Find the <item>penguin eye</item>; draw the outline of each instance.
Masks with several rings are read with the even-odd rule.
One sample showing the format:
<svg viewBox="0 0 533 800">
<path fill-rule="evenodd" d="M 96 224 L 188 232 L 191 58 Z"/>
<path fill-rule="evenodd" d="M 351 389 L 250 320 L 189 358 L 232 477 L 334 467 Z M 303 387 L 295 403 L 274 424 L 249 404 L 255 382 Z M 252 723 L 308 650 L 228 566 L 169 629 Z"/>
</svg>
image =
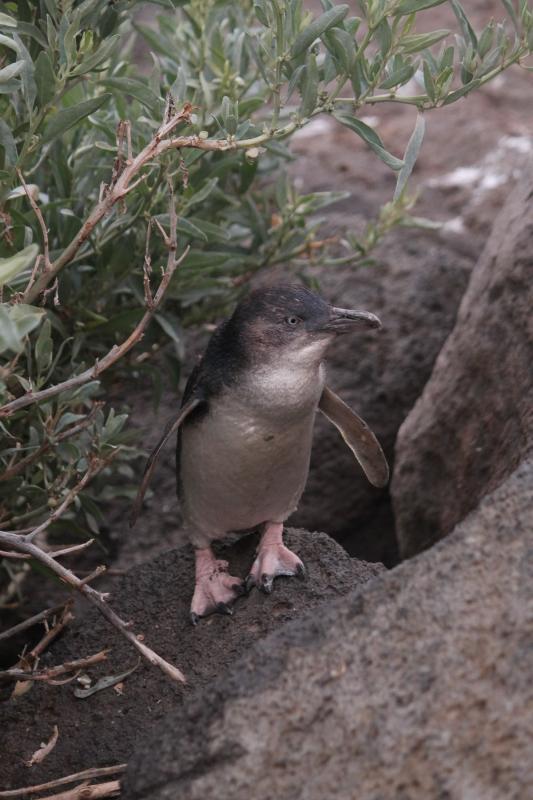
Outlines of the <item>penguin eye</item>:
<svg viewBox="0 0 533 800">
<path fill-rule="evenodd" d="M 294 316 L 290 316 L 285 318 L 285 322 L 291 327 L 296 327 L 300 322 L 301 321 L 299 317 Z"/>
</svg>

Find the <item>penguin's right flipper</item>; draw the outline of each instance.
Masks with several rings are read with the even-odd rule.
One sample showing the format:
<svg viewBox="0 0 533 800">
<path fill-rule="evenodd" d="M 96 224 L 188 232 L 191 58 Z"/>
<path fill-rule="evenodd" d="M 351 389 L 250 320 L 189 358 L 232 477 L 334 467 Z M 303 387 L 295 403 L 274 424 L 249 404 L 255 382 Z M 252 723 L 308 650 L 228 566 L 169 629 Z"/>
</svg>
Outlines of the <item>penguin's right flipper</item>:
<svg viewBox="0 0 533 800">
<path fill-rule="evenodd" d="M 348 446 L 361 466 L 370 483 L 377 487 L 383 487 L 387 484 L 389 477 L 389 468 L 381 447 L 377 439 L 366 423 L 335 394 L 329 387 L 325 386 L 319 402 L 319 407 L 322 412 L 337 428 Z"/>
<path fill-rule="evenodd" d="M 151 478 L 158 457 L 163 447 L 174 432 L 179 428 L 190 413 L 201 404 L 206 402 L 204 397 L 193 393 L 180 409 L 178 416 L 174 419 L 169 420 L 167 424 L 163 435 L 150 455 L 147 461 L 144 471 L 143 476 L 132 510 L 129 521 L 130 527 L 134 526 L 140 513 L 144 496 Z"/>
</svg>

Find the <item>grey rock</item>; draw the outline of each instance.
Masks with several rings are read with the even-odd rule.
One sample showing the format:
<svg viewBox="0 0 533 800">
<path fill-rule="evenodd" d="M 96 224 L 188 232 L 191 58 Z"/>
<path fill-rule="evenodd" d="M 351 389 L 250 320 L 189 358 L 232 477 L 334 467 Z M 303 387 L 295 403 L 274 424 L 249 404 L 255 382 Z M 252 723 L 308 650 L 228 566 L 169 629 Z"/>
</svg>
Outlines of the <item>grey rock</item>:
<svg viewBox="0 0 533 800">
<path fill-rule="evenodd" d="M 396 464 L 392 487 L 400 552 L 403 557 L 413 555 L 444 536 L 515 468 L 533 447 L 533 217 L 531 210 L 533 174 L 530 170 L 505 205 L 474 271 L 461 305 L 455 327 L 438 357 L 430 381 L 400 430 L 396 447 Z"/>
<path fill-rule="evenodd" d="M 259 642 L 223 678 L 189 699 L 179 711 L 166 718 L 132 758 L 124 783 L 123 800 L 201 800 L 209 796 L 242 800 L 419 800 L 521 800 L 530 794 L 533 777 L 531 757 L 533 684 L 533 464 L 526 461 L 442 542 L 435 547 L 340 599 L 284 627 Z"/>
</svg>

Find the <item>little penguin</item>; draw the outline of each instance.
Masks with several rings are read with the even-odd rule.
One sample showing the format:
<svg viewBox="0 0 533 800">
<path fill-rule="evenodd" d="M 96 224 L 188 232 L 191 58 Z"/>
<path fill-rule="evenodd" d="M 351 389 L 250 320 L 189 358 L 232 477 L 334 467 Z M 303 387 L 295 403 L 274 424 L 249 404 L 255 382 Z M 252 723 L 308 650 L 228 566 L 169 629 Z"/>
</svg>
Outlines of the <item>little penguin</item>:
<svg viewBox="0 0 533 800">
<path fill-rule="evenodd" d="M 184 521 L 184 533 L 194 548 L 196 581 L 191 607 L 192 623 L 213 612 L 232 613 L 231 603 L 255 586 L 269 593 L 277 576 L 305 576 L 302 560 L 283 544 L 283 524 L 298 506 L 308 475 L 315 416 L 318 409 L 335 425 L 372 484 L 382 488 L 388 481 L 389 469 L 381 447 L 369 427 L 325 383 L 324 354 L 335 338 L 360 328 L 381 328 L 381 323 L 374 314 L 331 306 L 323 298 L 302 286 L 277 286 L 256 289 L 238 304 L 232 316 L 215 329 L 201 361 L 188 379 L 178 417 L 168 423 L 164 434 L 148 460 L 132 514 L 131 525 L 136 519 L 159 452 L 170 436 L 178 429 L 177 456 L 177 488 Z M 230 534 L 243 534 L 259 529 L 262 533 L 254 561 L 245 582 L 229 574 L 227 561 L 217 559 L 211 548 L 212 541 L 224 539 Z"/>
</svg>

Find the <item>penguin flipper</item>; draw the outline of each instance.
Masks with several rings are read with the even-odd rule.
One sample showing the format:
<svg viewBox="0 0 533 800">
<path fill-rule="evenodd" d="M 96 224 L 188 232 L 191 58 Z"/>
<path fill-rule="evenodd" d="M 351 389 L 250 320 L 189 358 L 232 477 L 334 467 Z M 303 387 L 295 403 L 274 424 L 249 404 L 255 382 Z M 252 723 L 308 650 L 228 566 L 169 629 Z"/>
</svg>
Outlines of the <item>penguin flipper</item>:
<svg viewBox="0 0 533 800">
<path fill-rule="evenodd" d="M 151 478 L 158 457 L 162 449 L 168 440 L 172 435 L 182 424 L 189 414 L 202 403 L 206 402 L 204 397 L 197 394 L 192 394 L 189 398 L 182 406 L 177 417 L 168 421 L 166 425 L 163 435 L 150 455 L 146 463 L 143 475 L 129 520 L 130 527 L 134 526 L 140 513 L 144 496 Z"/>
<path fill-rule="evenodd" d="M 383 487 L 387 484 L 389 477 L 389 468 L 380 444 L 374 434 L 365 422 L 339 397 L 330 388 L 325 386 L 319 402 L 319 407 L 322 412 L 337 428 L 348 446 L 361 466 L 370 483 L 379 488 Z"/>
</svg>

